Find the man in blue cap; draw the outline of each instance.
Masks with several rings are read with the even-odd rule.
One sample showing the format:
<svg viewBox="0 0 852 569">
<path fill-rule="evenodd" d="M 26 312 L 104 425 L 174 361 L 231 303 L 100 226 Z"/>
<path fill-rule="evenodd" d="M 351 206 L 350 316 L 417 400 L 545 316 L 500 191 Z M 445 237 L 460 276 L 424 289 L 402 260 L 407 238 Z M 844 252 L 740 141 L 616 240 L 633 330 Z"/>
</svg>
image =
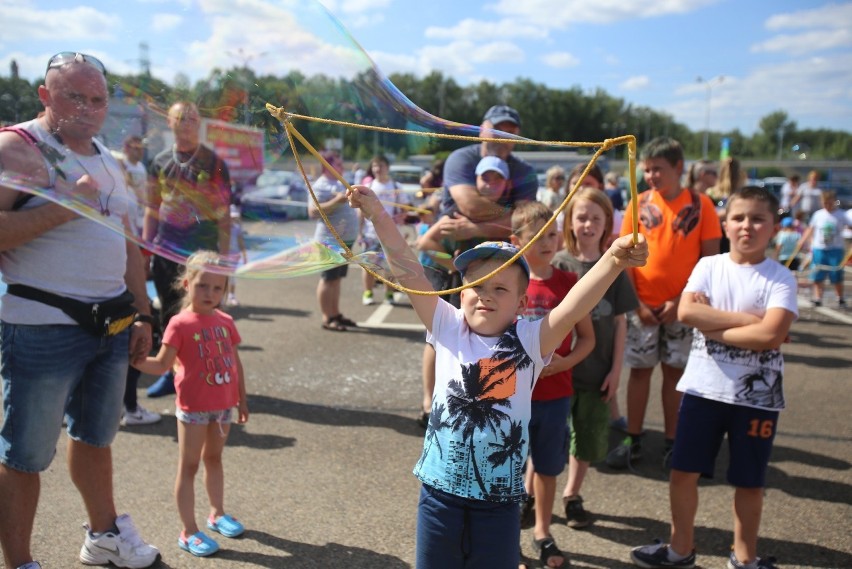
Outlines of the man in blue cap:
<svg viewBox="0 0 852 569">
<path fill-rule="evenodd" d="M 487 239 L 508 240 L 511 230 L 511 210 L 518 202 L 535 200 L 538 187 L 537 177 L 532 166 L 511 153 L 515 144 L 509 135 L 520 135 L 521 121 L 518 111 L 507 105 L 494 105 L 485 113 L 480 130 L 480 139 L 505 138 L 505 142 L 494 142 L 486 141 L 461 148 L 452 152 L 445 162 L 443 195 L 438 218 L 442 216 L 442 231 L 446 237 L 459 243 L 459 250 L 466 250 Z M 507 188 L 500 200 L 495 201 L 481 195 L 476 188 L 476 167 L 484 156 L 497 156 L 508 164 L 509 174 Z M 435 350 L 427 343 L 424 349 L 423 370 L 423 401 L 419 423 L 425 428 L 428 421 L 434 383 Z M 453 277 L 439 266 L 427 263 L 426 275 L 436 290 L 446 290 L 458 284 Z M 456 307 L 459 303 L 458 294 L 447 299 Z"/>
</svg>

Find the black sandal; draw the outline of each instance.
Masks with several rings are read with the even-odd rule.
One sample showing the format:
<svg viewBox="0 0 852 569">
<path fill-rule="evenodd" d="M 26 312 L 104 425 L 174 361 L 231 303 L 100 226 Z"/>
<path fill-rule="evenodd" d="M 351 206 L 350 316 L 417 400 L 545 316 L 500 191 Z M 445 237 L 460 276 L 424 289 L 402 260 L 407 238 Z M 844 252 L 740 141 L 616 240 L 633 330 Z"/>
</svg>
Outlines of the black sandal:
<svg viewBox="0 0 852 569">
<path fill-rule="evenodd" d="M 539 556 L 539 561 L 542 568 L 550 568 L 551 566 L 547 564 L 549 559 L 557 557 L 562 558 L 563 562 L 559 567 L 559 569 L 566 569 L 570 567 L 569 561 L 557 546 L 554 539 L 550 536 L 540 540 L 536 540 L 533 536 L 533 546 L 536 552 Z"/>
<path fill-rule="evenodd" d="M 347 327 L 340 319 L 339 315 L 326 320 L 321 324 L 322 328 L 326 330 L 332 331 L 343 332 L 347 331 Z"/>
<path fill-rule="evenodd" d="M 333 319 L 336 320 L 341 324 L 346 327 L 358 327 L 357 323 L 341 314 L 339 314 Z"/>
</svg>

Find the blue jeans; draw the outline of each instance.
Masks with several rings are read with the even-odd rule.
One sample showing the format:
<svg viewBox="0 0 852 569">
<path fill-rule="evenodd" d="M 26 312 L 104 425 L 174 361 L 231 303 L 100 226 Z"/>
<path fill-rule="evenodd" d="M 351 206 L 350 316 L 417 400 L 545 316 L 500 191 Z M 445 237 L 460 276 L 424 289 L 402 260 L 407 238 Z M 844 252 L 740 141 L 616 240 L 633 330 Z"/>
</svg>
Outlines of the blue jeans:
<svg viewBox="0 0 852 569">
<path fill-rule="evenodd" d="M 0 433 L 0 462 L 13 469 L 24 472 L 42 472 L 49 466 L 53 458 L 65 415 L 67 422 L 67 432 L 72 439 L 97 447 L 108 447 L 117 433 L 121 412 L 128 363 L 129 329 L 115 336 L 102 338 L 94 336 L 73 325 L 18 325 L 2 322 L 0 327 L 0 374 L 2 381 L 4 417 Z"/>
<path fill-rule="evenodd" d="M 416 536 L 416 569 L 516 569 L 520 558 L 520 515 L 518 503 L 501 503 L 467 499 L 449 494 L 423 484 L 419 501 Z"/>
</svg>

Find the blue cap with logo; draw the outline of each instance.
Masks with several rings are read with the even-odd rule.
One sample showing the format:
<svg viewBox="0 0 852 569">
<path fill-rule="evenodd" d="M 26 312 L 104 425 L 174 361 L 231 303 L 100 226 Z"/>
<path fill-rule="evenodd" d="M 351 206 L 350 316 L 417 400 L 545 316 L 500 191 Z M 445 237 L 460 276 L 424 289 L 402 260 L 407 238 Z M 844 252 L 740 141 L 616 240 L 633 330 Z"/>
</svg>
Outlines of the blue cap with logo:
<svg viewBox="0 0 852 569">
<path fill-rule="evenodd" d="M 471 262 L 478 260 L 496 259 L 503 262 L 507 261 L 516 255 L 520 250 L 510 243 L 502 241 L 486 241 L 460 254 L 453 262 L 455 268 L 463 274 Z M 527 277 L 530 278 L 530 271 L 528 263 L 522 255 L 514 262 L 521 267 Z"/>
</svg>

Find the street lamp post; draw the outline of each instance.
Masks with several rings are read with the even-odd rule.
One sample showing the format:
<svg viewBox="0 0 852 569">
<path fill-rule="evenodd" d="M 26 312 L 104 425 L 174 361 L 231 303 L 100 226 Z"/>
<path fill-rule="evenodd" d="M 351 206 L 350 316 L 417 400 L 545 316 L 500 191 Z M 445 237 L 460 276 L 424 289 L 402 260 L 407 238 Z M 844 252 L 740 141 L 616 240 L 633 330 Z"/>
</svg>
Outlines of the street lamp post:
<svg viewBox="0 0 852 569">
<path fill-rule="evenodd" d="M 721 84 L 724 79 L 724 75 L 720 75 L 706 81 L 700 76 L 696 77 L 696 82 L 705 84 L 706 90 L 705 126 L 703 137 L 702 148 L 702 156 L 705 160 L 708 158 L 709 148 L 709 138 L 710 118 L 712 94 L 712 86 L 715 84 Z"/>
</svg>

